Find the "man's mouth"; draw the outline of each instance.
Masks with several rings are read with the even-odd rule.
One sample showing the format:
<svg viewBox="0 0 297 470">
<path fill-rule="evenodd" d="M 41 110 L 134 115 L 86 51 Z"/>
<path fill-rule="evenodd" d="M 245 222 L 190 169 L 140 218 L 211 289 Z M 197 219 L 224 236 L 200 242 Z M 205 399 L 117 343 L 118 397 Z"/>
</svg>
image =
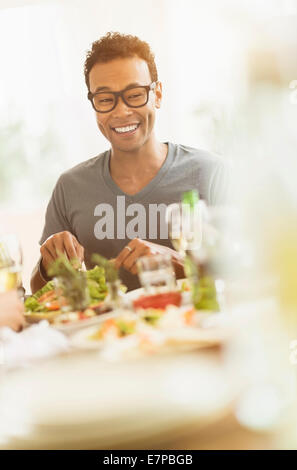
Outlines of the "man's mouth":
<svg viewBox="0 0 297 470">
<path fill-rule="evenodd" d="M 116 132 L 118 134 L 130 134 L 134 133 L 137 129 L 139 127 L 140 123 L 136 123 L 138 124 L 133 124 L 121 127 L 113 127 L 112 130 Z"/>
</svg>

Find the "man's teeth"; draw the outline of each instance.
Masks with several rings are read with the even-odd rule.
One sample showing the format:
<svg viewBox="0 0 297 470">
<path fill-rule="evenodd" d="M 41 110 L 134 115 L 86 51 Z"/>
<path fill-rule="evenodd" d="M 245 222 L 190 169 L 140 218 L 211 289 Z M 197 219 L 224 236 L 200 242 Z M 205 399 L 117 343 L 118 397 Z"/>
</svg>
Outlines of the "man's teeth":
<svg viewBox="0 0 297 470">
<path fill-rule="evenodd" d="M 130 126 L 115 128 L 115 131 L 121 133 L 128 132 L 134 130 L 139 126 L 137 125 L 132 125 Z"/>
</svg>

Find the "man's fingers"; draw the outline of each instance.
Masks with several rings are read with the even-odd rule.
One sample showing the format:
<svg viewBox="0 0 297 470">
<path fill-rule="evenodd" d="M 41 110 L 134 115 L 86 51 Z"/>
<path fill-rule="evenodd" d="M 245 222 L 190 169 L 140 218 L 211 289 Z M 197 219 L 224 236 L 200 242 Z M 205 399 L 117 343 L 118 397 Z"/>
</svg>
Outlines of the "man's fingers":
<svg viewBox="0 0 297 470">
<path fill-rule="evenodd" d="M 75 249 L 76 247 L 77 256 L 81 263 L 84 261 L 84 247 L 81 245 L 79 243 L 76 239 L 75 237 L 74 240 L 73 238 Z"/>
<path fill-rule="evenodd" d="M 64 246 L 67 256 L 70 260 L 78 257 L 74 242 L 74 237 L 69 233 L 67 233 L 63 238 Z"/>
<path fill-rule="evenodd" d="M 42 257 L 42 264 L 45 270 L 47 270 L 50 265 L 51 264 L 55 261 L 56 257 L 49 249 L 46 245 L 42 246 L 40 250 Z"/>
<path fill-rule="evenodd" d="M 57 251 L 55 243 L 55 238 L 56 237 L 52 236 L 51 237 L 47 239 L 45 243 L 41 246 L 40 251 L 42 258 L 42 266 L 43 266 L 46 271 L 50 265 L 54 262 L 58 255 L 57 256 Z M 58 251 L 60 248 L 62 253 L 64 250 L 59 244 L 58 247 Z"/>
<path fill-rule="evenodd" d="M 124 268 L 130 271 L 136 263 L 140 257 L 148 255 L 150 251 L 148 247 L 144 246 L 142 246 L 135 250 L 136 251 L 131 252 L 130 256 L 127 257 L 123 263 Z"/>
<path fill-rule="evenodd" d="M 56 257 L 64 253 L 65 249 L 63 238 L 59 237 L 53 237 L 52 241 L 56 255 Z"/>
<path fill-rule="evenodd" d="M 118 269 L 123 265 L 125 260 L 130 256 L 131 256 L 131 253 L 133 253 L 133 248 L 131 245 L 131 243 L 130 243 L 124 247 L 117 257 L 114 262 L 117 269 Z"/>
<path fill-rule="evenodd" d="M 72 234 L 68 233 L 67 234 L 64 238 L 64 245 L 67 255 L 69 259 L 78 259 L 81 264 L 84 260 L 84 249 L 82 245 L 81 246 L 75 237 Z"/>
<path fill-rule="evenodd" d="M 46 242 L 41 246 L 40 250 L 42 257 L 45 258 L 50 257 L 54 259 L 56 258 L 56 253 L 54 245 L 52 242 Z"/>
<path fill-rule="evenodd" d="M 138 270 L 136 264 L 138 259 L 144 256 L 153 256 L 154 254 L 171 253 L 171 250 L 166 247 L 149 242 L 142 240 L 136 238 L 131 241 L 120 253 L 116 259 L 115 262 L 117 269 L 121 266 L 123 267 L 133 274 L 137 274 Z"/>
<path fill-rule="evenodd" d="M 137 271 L 136 263 L 139 258 L 143 256 L 150 255 L 151 251 L 150 245 L 137 238 L 131 241 L 128 245 L 126 245 L 115 260 L 115 266 L 118 268 L 122 266 L 126 269 L 136 275 Z"/>
<path fill-rule="evenodd" d="M 84 260 L 84 249 L 70 232 L 65 231 L 53 235 L 47 239 L 40 249 L 42 257 L 42 264 L 45 269 L 48 269 L 49 265 L 58 258 L 60 254 L 66 254 L 69 260 L 78 259 L 81 264 Z"/>
</svg>

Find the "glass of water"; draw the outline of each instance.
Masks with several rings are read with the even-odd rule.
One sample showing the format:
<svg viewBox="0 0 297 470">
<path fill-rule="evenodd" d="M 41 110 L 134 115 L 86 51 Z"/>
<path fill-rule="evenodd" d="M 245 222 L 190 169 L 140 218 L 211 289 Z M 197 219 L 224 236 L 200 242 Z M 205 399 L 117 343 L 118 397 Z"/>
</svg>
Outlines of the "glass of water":
<svg viewBox="0 0 297 470">
<path fill-rule="evenodd" d="M 175 290 L 176 286 L 176 280 L 175 273 L 170 254 L 157 254 L 155 255 L 142 257 L 137 261 L 138 273 L 139 279 L 147 294 L 153 294 Z"/>
</svg>

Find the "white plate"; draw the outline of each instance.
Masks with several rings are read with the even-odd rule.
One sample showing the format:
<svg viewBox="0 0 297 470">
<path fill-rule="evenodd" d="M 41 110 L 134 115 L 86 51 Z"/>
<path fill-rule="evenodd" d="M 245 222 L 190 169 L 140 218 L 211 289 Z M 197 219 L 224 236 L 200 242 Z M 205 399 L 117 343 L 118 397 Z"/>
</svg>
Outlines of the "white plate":
<svg viewBox="0 0 297 470">
<path fill-rule="evenodd" d="M 98 322 L 97 325 L 94 325 L 87 328 L 84 328 L 76 332 L 72 335 L 70 340 L 71 344 L 72 347 L 80 349 L 91 349 L 89 350 L 100 349 L 102 346 L 102 341 L 90 340 L 89 337 L 94 334 L 95 334 L 98 329 L 98 326 L 108 318 L 105 317 Z"/>
<path fill-rule="evenodd" d="M 217 346 L 221 344 L 227 340 L 230 334 L 229 330 L 225 328 L 210 328 L 190 327 L 185 326 L 181 328 L 160 329 L 158 328 L 155 329 L 157 335 L 161 337 L 161 342 L 160 346 L 156 345 L 158 352 L 175 351 L 182 349 L 193 349 Z M 79 349 L 96 350 L 101 349 L 104 345 L 103 341 L 97 340 L 92 340 L 89 338 L 97 332 L 99 324 L 103 322 L 107 318 L 111 318 L 115 315 L 107 317 L 106 315 L 99 323 L 90 327 L 82 329 L 73 334 L 70 340 L 73 347 Z M 118 341 L 122 342 L 122 347 L 124 342 L 128 343 L 128 337 L 114 341 L 116 349 L 120 351 L 121 347 L 120 343 L 116 344 Z M 135 335 L 134 335 L 130 335 L 132 348 L 138 344 L 136 340 L 132 340 L 132 336 L 135 338 Z M 198 326 L 201 320 L 198 317 L 197 324 Z"/>
<path fill-rule="evenodd" d="M 71 335 L 80 330 L 99 324 L 106 319 L 117 315 L 117 313 L 115 312 L 107 312 L 109 313 L 105 313 L 91 317 L 88 319 L 81 320 L 69 322 L 70 323 L 60 324 L 52 324 L 51 326 L 61 332 L 67 335 Z"/>
<path fill-rule="evenodd" d="M 95 334 L 98 329 L 98 326 L 106 320 L 110 318 L 113 318 L 123 314 L 126 310 L 121 309 L 117 309 L 112 312 L 100 315 L 97 319 L 96 323 L 92 325 L 88 325 L 87 327 L 79 328 L 78 331 L 74 331 L 70 339 L 71 345 L 76 348 L 81 349 L 97 349 L 102 347 L 102 342 L 94 340 L 93 341 L 89 339 L 89 336 Z M 131 311 L 127 311 L 131 313 Z"/>
</svg>

